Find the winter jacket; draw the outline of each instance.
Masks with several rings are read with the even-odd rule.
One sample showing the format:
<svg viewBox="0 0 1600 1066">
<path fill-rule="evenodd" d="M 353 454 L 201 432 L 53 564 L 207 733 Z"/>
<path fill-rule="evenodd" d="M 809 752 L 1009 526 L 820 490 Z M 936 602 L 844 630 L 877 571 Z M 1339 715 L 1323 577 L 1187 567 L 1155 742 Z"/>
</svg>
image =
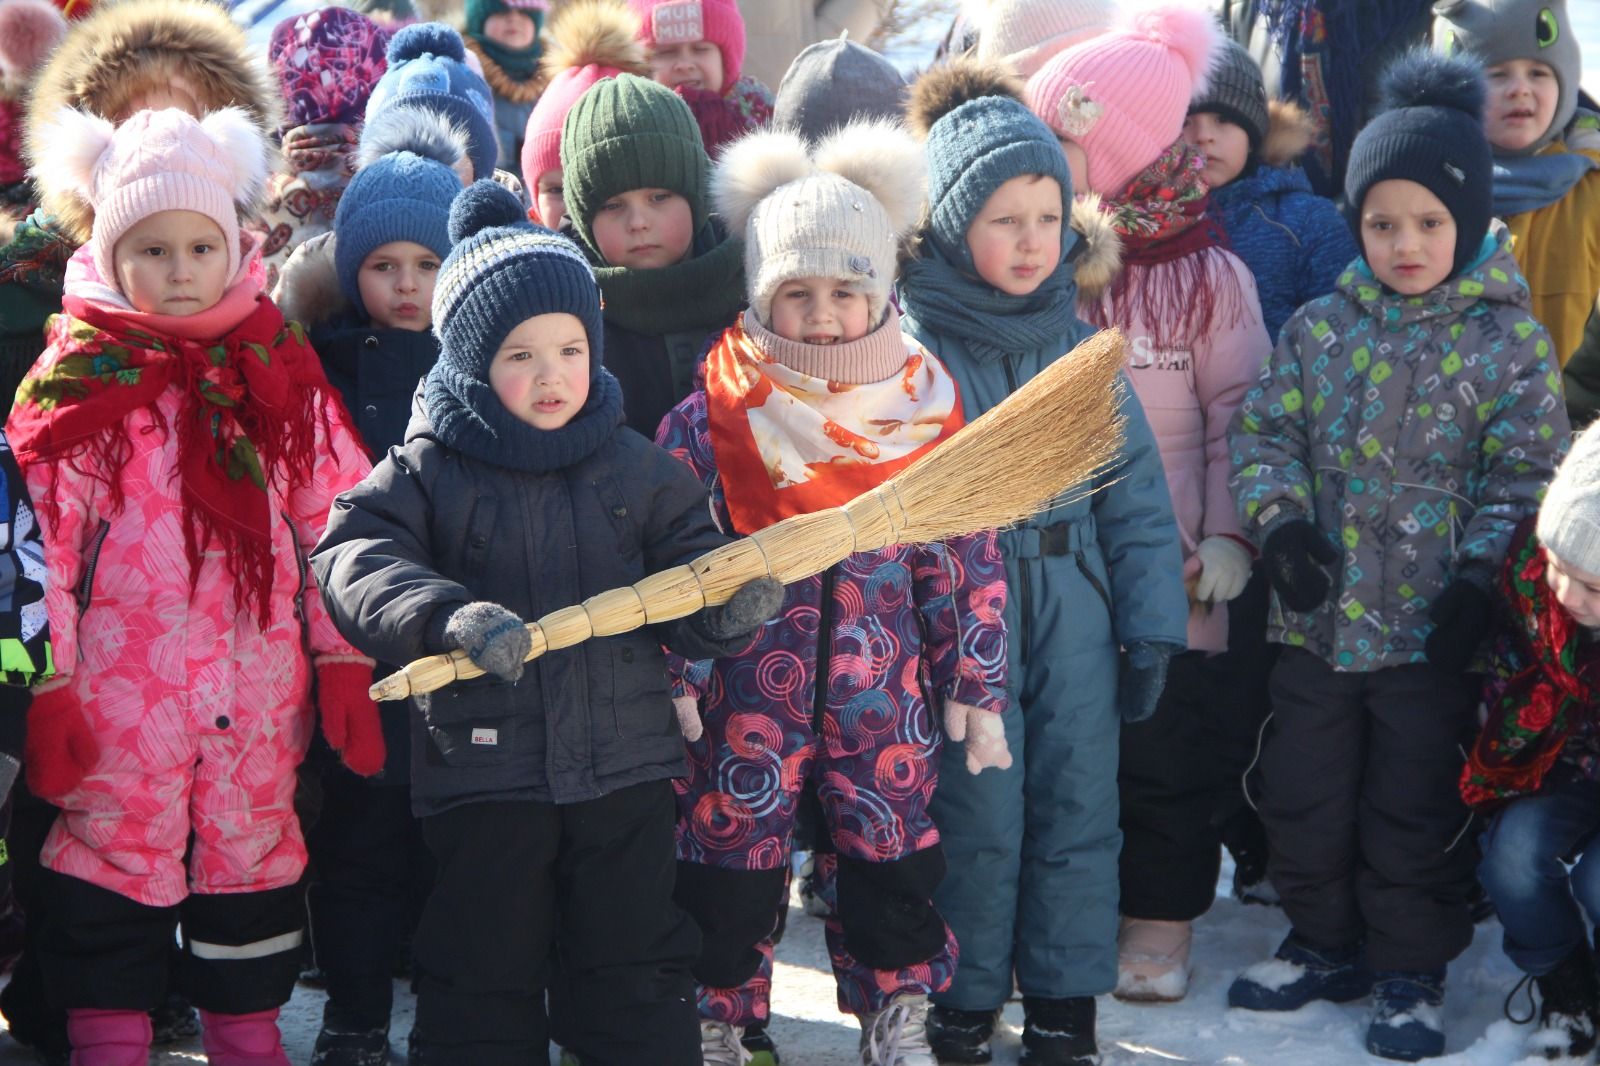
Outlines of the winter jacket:
<svg viewBox="0 0 1600 1066">
<path fill-rule="evenodd" d="M 1570 434 L 1549 335 L 1530 314 L 1528 284 L 1516 267 L 1504 226 L 1496 223 L 1485 241 L 1485 251 L 1468 269 L 1420 297 L 1405 298 L 1384 290 L 1361 259 L 1340 277 L 1336 292 L 1307 304 L 1292 316 L 1261 380 L 1244 401 L 1231 432 L 1233 484 L 1241 519 L 1259 546 L 1282 523 L 1304 517 L 1344 549 L 1327 603 L 1306 614 L 1290 612 L 1275 600 L 1268 639 L 1307 648 L 1339 671 L 1370 671 L 1424 660 L 1423 642 L 1432 629 L 1428 608 L 1448 583 L 1464 574 L 1488 587 L 1520 519 L 1533 512 Z"/>
<path fill-rule="evenodd" d="M 1229 486 L 1228 426 L 1246 391 L 1258 377 L 1273 347 L 1262 324 L 1253 277 L 1239 258 L 1223 249 L 1202 251 L 1211 288 L 1233 283 L 1241 295 L 1237 310 L 1219 300 L 1212 334 L 1186 349 L 1162 348 L 1153 338 L 1151 324 L 1139 321 L 1117 323 L 1127 337 L 1129 348 L 1128 374 L 1157 441 L 1186 565 L 1201 540 L 1212 535 L 1242 537 Z M 1221 606 L 1208 611 L 1198 607 L 1189 612 L 1188 648 L 1217 653 L 1227 649 L 1227 613 Z M 1157 272 L 1171 269 L 1167 263 L 1126 269 L 1144 271 L 1145 283 L 1157 283 Z M 1111 320 L 1109 297 L 1101 295 L 1101 313 Z"/>
<path fill-rule="evenodd" d="M 339 390 L 362 441 L 374 457 L 382 457 L 389 448 L 402 445 L 411 415 L 412 401 L 420 382 L 437 360 L 440 344 L 431 331 L 387 329 L 361 323 L 352 315 L 312 330 L 311 339 L 331 383 Z"/>
<path fill-rule="evenodd" d="M 606 366 L 617 378 L 622 388 L 627 426 L 642 435 L 654 438 L 664 419 L 674 406 L 694 392 L 699 367 L 706 353 L 726 324 L 708 323 L 705 328 L 651 335 L 632 331 L 607 319 L 605 323 Z"/>
<path fill-rule="evenodd" d="M 1583 332 L 1600 291 L 1600 169 L 1590 171 L 1558 201 L 1542 208 L 1505 218 L 1513 239 L 1512 249 L 1532 291 L 1532 315 L 1550 331 L 1558 364 L 1564 368 L 1581 343 Z M 1541 150 L 1540 155 L 1570 151 L 1560 140 Z M 1580 153 L 1600 162 L 1600 148 L 1589 148 Z"/>
<path fill-rule="evenodd" d="M 697 557 L 727 541 L 712 525 L 704 490 L 681 464 L 631 431 L 621 427 L 588 459 L 550 474 L 536 475 L 478 461 L 439 443 L 420 411 L 408 430 L 406 443 L 379 463 L 368 480 L 340 497 L 313 560 L 330 611 L 343 632 L 380 661 L 398 663 L 450 649 L 441 632 L 450 611 L 469 602 L 489 599 L 530 620 Z M 527 800 L 563 804 L 588 800 L 637 783 L 679 776 L 685 771 L 683 743 L 669 697 L 662 641 L 690 657 L 710 657 L 740 649 L 711 644 L 686 619 L 549 652 L 529 665 L 515 685 L 487 675 L 414 698 L 412 808 L 422 817 L 468 802 Z"/>
<path fill-rule="evenodd" d="M 45 593 L 48 581 L 41 529 L 26 483 L 8 443 L 0 434 L 0 515 L 7 533 L 0 555 L 0 684 L 28 685 L 44 680 L 54 667 Z"/>
</svg>

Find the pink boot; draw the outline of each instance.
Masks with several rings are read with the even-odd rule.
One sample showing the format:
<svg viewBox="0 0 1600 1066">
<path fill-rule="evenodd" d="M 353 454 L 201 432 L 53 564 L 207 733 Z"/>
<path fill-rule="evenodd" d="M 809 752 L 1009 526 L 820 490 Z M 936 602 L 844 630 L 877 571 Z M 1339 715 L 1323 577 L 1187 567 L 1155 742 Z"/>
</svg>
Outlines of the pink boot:
<svg viewBox="0 0 1600 1066">
<path fill-rule="evenodd" d="M 277 1022 L 279 1011 L 275 1009 L 244 1014 L 220 1014 L 201 1009 L 199 1013 L 202 1025 L 202 1043 L 210 1066 L 289 1066 L 289 1061 L 283 1048 Z"/>
<path fill-rule="evenodd" d="M 67 1011 L 67 1034 L 72 1047 L 70 1066 L 147 1066 L 152 1040 L 152 1029 L 149 1015 L 143 1011 L 72 1008 Z"/>
</svg>

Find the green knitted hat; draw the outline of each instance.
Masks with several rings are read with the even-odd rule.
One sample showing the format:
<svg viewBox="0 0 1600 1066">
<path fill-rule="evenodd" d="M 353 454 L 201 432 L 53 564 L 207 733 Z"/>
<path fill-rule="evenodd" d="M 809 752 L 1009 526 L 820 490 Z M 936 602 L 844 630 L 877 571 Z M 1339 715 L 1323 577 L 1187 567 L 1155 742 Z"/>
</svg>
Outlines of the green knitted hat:
<svg viewBox="0 0 1600 1066">
<path fill-rule="evenodd" d="M 662 188 L 681 194 L 691 205 L 695 232 L 699 232 L 707 217 L 709 160 L 705 152 L 697 123 L 685 102 L 668 88 L 644 78 L 625 73 L 599 81 L 580 97 L 566 115 L 559 147 L 568 215 L 583 243 L 598 261 L 601 257 L 592 236 L 591 223 L 600 206 L 613 196 L 638 188 Z"/>
</svg>

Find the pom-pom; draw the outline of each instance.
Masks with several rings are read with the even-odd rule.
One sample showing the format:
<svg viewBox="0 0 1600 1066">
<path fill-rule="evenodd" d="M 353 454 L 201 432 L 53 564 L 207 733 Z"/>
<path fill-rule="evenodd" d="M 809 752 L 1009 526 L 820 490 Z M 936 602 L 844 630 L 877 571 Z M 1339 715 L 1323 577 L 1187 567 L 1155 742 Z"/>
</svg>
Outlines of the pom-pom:
<svg viewBox="0 0 1600 1066">
<path fill-rule="evenodd" d="M 43 189 L 75 198 L 91 208 L 95 207 L 94 174 L 100 159 L 110 147 L 115 129 L 108 120 L 84 111 L 62 107 L 39 139 L 42 149 L 33 160 L 32 175 Z"/>
<path fill-rule="evenodd" d="M 1162 45 L 1176 55 L 1188 70 L 1192 84 L 1191 98 L 1206 91 L 1209 73 L 1223 48 L 1225 39 L 1216 18 L 1209 12 L 1187 3 L 1169 1 L 1130 11 L 1122 30 L 1131 34 Z"/>
<path fill-rule="evenodd" d="M 1486 89 L 1482 65 L 1467 54 L 1448 56 L 1434 52 L 1424 46 L 1418 46 L 1403 54 L 1390 65 L 1380 80 L 1380 111 L 1386 111 L 1404 107 L 1434 106 L 1452 108 L 1466 112 L 1476 120 L 1481 120 L 1485 103 Z"/>
<path fill-rule="evenodd" d="M 731 233 L 742 234 L 751 215 L 761 200 L 782 186 L 805 177 L 814 170 L 803 140 L 792 130 L 778 129 L 752 132 L 731 143 L 724 149 L 711 177 L 712 200 Z"/>
<path fill-rule="evenodd" d="M 549 40 L 542 63 L 542 72 L 548 79 L 566 70 L 595 66 L 648 76 L 648 64 L 637 15 L 621 0 L 572 0 L 556 10 L 545 32 Z"/>
<path fill-rule="evenodd" d="M 925 140 L 933 125 L 941 118 L 965 103 L 981 98 L 997 96 L 1022 101 L 1022 86 L 1020 80 L 1002 67 L 969 59 L 959 59 L 932 68 L 913 83 L 907 106 L 907 118 L 910 129 L 919 138 Z"/>
<path fill-rule="evenodd" d="M 410 152 L 455 169 L 467 155 L 469 134 L 451 122 L 445 113 L 422 108 L 398 106 L 382 110 L 364 125 L 361 132 L 357 157 L 358 168 L 363 168 L 387 154 L 402 151 Z"/>
<path fill-rule="evenodd" d="M 409 25 L 398 31 L 390 40 L 387 51 L 387 61 L 390 67 L 428 54 L 461 62 L 465 61 L 465 47 L 459 32 L 442 23 L 433 22 Z"/>
<path fill-rule="evenodd" d="M 480 179 L 457 195 L 451 205 L 448 223 L 448 233 L 452 246 L 485 229 L 522 223 L 527 226 L 526 213 L 516 195 L 491 179 Z"/>
<path fill-rule="evenodd" d="M 201 128 L 221 149 L 232 166 L 232 197 L 235 203 L 248 208 L 256 202 L 263 189 L 267 172 L 267 153 L 264 139 L 244 109 L 229 106 L 207 115 L 201 120 Z"/>
<path fill-rule="evenodd" d="M 921 147 L 900 124 L 886 120 L 856 121 L 826 136 L 815 151 L 814 162 L 818 169 L 839 175 L 870 193 L 884 208 L 895 233 L 902 236 L 909 232 L 920 219 L 926 194 L 926 168 Z"/>
<path fill-rule="evenodd" d="M 0 0 L 0 83 L 21 84 L 41 66 L 63 39 L 67 31 L 67 23 L 59 10 L 47 0 Z"/>
</svg>

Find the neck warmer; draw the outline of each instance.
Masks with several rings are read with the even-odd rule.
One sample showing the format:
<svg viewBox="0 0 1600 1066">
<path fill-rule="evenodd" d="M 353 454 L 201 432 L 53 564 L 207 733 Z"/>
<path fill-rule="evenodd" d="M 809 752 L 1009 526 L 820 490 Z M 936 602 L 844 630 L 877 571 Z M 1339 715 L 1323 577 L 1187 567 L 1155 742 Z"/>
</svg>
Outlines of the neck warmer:
<svg viewBox="0 0 1600 1066">
<path fill-rule="evenodd" d="M 484 36 L 466 35 L 464 41 L 479 57 L 485 80 L 496 94 L 518 103 L 536 101 L 545 81 L 539 76 L 539 65 L 542 54 L 542 38 L 537 36 L 533 44 L 523 49 L 510 49 Z"/>
<path fill-rule="evenodd" d="M 424 390 L 424 407 L 434 435 L 446 447 L 495 465 L 534 474 L 547 474 L 574 465 L 596 452 L 623 422 L 622 393 L 614 376 L 602 367 L 583 408 L 564 427 L 544 431 L 520 420 L 505 408 L 486 381 L 471 377 L 441 359 L 428 374 Z"/>
<path fill-rule="evenodd" d="M 1493 163 L 1493 214 L 1502 219 L 1542 208 L 1559 201 L 1592 170 L 1600 167 L 1600 161 L 1590 154 L 1571 150 L 1567 145 L 1559 142 L 1537 154 L 1521 156 L 1495 156 Z M 1580 108 L 1577 117 L 1568 129 L 1569 134 L 1580 125 L 1591 127 L 1600 122 L 1600 115 Z"/>
<path fill-rule="evenodd" d="M 594 271 L 604 299 L 606 320 L 631 332 L 649 336 L 657 336 L 699 328 L 722 328 L 745 304 L 744 251 L 742 239 L 729 237 L 693 258 L 665 267 L 650 270 L 598 265 Z M 702 228 L 700 243 L 710 244 L 710 226 Z"/>
</svg>

